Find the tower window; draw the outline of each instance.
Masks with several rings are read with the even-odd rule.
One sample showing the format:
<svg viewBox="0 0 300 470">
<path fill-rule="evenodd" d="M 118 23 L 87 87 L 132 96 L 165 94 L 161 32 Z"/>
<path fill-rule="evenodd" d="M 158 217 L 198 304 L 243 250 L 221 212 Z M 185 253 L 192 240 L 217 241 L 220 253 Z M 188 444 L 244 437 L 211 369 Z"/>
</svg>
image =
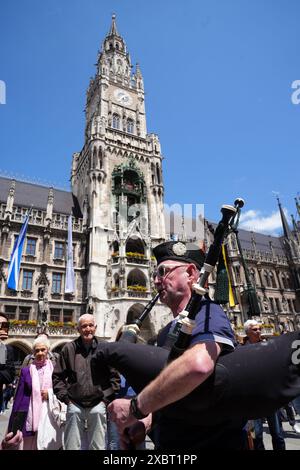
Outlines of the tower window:
<svg viewBox="0 0 300 470">
<path fill-rule="evenodd" d="M 25 290 L 31 290 L 32 288 L 33 272 L 31 271 L 24 270 L 23 275 L 23 280 L 22 289 Z"/>
<path fill-rule="evenodd" d="M 61 242 L 55 242 L 54 258 L 57 259 L 63 259 L 64 257 L 64 244 Z"/>
<path fill-rule="evenodd" d="M 127 122 L 127 133 L 134 133 L 134 121 L 132 119 L 128 119 Z"/>
<path fill-rule="evenodd" d="M 113 128 L 118 129 L 120 128 L 120 118 L 118 114 L 113 114 L 112 122 L 112 126 Z"/>
<path fill-rule="evenodd" d="M 62 274 L 60 273 L 53 273 L 52 280 L 52 293 L 57 293 L 58 295 L 61 291 L 62 279 Z"/>
<path fill-rule="evenodd" d="M 29 320 L 30 312 L 30 307 L 20 307 L 19 318 L 19 320 L 27 321 Z"/>
<path fill-rule="evenodd" d="M 28 255 L 35 256 L 36 246 L 36 239 L 30 238 L 28 238 L 27 241 L 26 251 L 26 255 Z"/>
</svg>

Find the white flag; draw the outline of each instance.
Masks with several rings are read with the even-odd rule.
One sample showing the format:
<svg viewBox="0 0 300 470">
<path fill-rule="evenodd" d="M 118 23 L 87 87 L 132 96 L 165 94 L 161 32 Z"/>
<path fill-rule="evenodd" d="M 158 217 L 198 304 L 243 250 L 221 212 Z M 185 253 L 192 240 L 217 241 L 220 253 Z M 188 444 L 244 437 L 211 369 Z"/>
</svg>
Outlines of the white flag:
<svg viewBox="0 0 300 470">
<path fill-rule="evenodd" d="M 65 293 L 74 293 L 75 289 L 75 279 L 73 261 L 73 254 L 72 233 L 72 216 L 70 215 L 68 219 L 68 236 L 67 255 L 66 276 L 65 289 Z"/>
</svg>

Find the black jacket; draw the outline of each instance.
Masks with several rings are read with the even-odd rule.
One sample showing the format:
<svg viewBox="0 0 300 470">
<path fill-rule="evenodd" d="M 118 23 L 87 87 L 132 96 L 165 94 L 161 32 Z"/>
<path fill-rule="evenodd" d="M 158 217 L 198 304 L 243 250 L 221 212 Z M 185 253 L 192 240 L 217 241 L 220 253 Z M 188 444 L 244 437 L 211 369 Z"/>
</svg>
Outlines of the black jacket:
<svg viewBox="0 0 300 470">
<path fill-rule="evenodd" d="M 4 363 L 0 363 L 0 400 L 2 400 L 2 394 L 3 384 L 7 384 L 12 383 L 15 377 L 15 371 L 14 360 L 13 349 L 12 347 L 8 345 L 4 345 L 2 342 L 2 346 L 6 346 L 5 347 L 6 350 Z"/>
<path fill-rule="evenodd" d="M 55 394 L 59 400 L 67 404 L 71 401 L 82 407 L 87 408 L 93 407 L 103 400 L 104 396 L 102 389 L 100 385 L 94 385 L 92 380 L 90 363 L 92 356 L 96 350 L 99 342 L 98 338 L 94 337 L 91 348 L 87 351 L 82 341 L 81 336 L 75 340 L 65 345 L 60 353 L 60 357 L 55 366 L 52 377 L 53 381 L 53 389 Z M 120 378 L 117 372 L 105 366 L 99 372 L 98 383 L 104 384 L 109 383 L 116 392 L 119 388 Z M 81 357 L 76 357 L 78 355 Z"/>
</svg>

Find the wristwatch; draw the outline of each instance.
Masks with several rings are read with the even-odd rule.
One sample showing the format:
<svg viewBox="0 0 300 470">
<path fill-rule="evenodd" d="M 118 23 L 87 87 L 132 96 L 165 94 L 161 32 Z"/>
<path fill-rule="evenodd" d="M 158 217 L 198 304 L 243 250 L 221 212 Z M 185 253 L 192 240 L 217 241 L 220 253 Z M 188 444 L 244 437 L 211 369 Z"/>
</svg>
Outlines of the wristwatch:
<svg viewBox="0 0 300 470">
<path fill-rule="evenodd" d="M 148 415 L 144 415 L 138 407 L 137 400 L 137 396 L 135 397 L 133 397 L 130 402 L 130 412 L 133 416 L 139 420 L 144 418 Z"/>
</svg>

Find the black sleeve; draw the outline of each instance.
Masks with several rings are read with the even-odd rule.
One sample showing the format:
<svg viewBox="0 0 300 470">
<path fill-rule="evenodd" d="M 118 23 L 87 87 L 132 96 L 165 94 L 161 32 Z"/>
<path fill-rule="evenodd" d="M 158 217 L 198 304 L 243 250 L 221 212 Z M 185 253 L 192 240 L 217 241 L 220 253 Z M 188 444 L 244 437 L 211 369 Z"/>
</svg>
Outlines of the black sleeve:
<svg viewBox="0 0 300 470">
<path fill-rule="evenodd" d="M 68 404 L 70 401 L 68 394 L 67 386 L 67 382 L 69 366 L 67 362 L 66 345 L 61 352 L 57 360 L 52 374 L 53 390 L 58 399 L 66 404 Z"/>
<path fill-rule="evenodd" d="M 8 345 L 6 346 L 7 350 L 7 355 L 6 364 L 0 364 L 0 384 L 7 384 L 12 383 L 15 377 L 15 370 L 14 361 L 13 350 L 11 346 Z"/>
<path fill-rule="evenodd" d="M 116 393 L 120 390 L 121 383 L 121 379 L 120 375 L 116 369 L 112 368 L 110 368 L 110 381 L 115 394 Z"/>
</svg>

